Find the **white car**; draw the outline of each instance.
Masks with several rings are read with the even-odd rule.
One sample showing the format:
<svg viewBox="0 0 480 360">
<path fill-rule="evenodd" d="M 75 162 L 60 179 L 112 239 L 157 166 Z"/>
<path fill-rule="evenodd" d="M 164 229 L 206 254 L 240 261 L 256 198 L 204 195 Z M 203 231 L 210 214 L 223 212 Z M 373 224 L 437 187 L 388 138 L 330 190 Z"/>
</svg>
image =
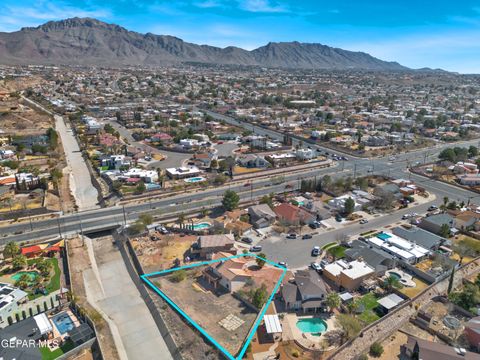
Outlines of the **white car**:
<svg viewBox="0 0 480 360">
<path fill-rule="evenodd" d="M 319 263 L 313 262 L 312 262 L 310 266 L 311 266 L 311 268 L 317 271 L 321 270 L 321 267 Z"/>
</svg>

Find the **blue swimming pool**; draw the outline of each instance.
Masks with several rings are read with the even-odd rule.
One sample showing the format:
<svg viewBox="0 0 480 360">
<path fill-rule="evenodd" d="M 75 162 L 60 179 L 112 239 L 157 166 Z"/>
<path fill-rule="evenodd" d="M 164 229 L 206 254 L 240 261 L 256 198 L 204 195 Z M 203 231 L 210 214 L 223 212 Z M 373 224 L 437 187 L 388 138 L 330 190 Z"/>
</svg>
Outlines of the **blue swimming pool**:
<svg viewBox="0 0 480 360">
<path fill-rule="evenodd" d="M 309 333 L 314 336 L 319 336 L 326 331 L 328 327 L 327 326 L 326 322 L 322 319 L 318 318 L 308 318 L 306 319 L 301 319 L 297 321 L 296 325 L 298 329 L 304 333 Z"/>
<path fill-rule="evenodd" d="M 56 315 L 51 319 L 53 323 L 54 323 L 58 330 L 62 335 L 69 332 L 70 331 L 75 327 L 73 321 L 68 314 L 66 312 Z"/>
<path fill-rule="evenodd" d="M 203 230 L 207 229 L 211 227 L 211 224 L 206 222 L 202 222 L 200 223 L 194 224 L 192 225 L 194 226 L 190 225 L 190 228 L 193 228 L 193 230 Z"/>
<path fill-rule="evenodd" d="M 377 236 L 377 238 L 378 238 L 384 241 L 388 240 L 391 236 L 387 234 L 382 232 L 383 233 L 379 233 Z"/>
<path fill-rule="evenodd" d="M 184 181 L 188 183 L 192 183 L 201 182 L 207 180 L 203 177 L 191 177 L 193 178 L 188 178 L 184 180 Z"/>
</svg>

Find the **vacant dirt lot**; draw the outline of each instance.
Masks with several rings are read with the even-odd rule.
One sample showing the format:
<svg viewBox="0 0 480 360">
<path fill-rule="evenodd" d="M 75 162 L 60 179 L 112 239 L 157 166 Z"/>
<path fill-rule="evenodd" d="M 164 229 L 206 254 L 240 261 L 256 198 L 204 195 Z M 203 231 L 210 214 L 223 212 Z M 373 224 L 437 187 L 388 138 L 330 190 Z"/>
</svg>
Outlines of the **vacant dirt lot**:
<svg viewBox="0 0 480 360">
<path fill-rule="evenodd" d="M 222 293 L 216 292 L 200 278 L 201 272 L 205 267 L 201 266 L 186 271 L 187 275 L 185 280 L 179 282 L 175 282 L 171 280 L 170 276 L 165 276 L 152 279 L 156 285 L 210 335 L 233 355 L 238 353 L 254 322 L 257 317 L 257 313 L 246 307 L 241 301 L 236 299 L 229 293 Z M 218 323 L 222 321 L 232 330 L 228 330 Z"/>
</svg>

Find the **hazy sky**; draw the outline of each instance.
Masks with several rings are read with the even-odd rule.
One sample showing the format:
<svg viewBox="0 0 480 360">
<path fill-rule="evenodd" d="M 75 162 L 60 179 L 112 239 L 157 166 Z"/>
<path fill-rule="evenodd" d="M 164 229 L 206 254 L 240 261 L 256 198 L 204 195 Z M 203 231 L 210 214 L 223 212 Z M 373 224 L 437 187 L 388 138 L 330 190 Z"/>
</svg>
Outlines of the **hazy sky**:
<svg viewBox="0 0 480 360">
<path fill-rule="evenodd" d="M 15 31 L 24 26 L 37 26 L 47 21 L 73 17 L 94 17 L 104 21 L 116 23 L 134 31 L 173 35 L 191 42 L 221 46 L 235 45 L 247 49 L 252 49 L 272 41 L 288 41 L 315 42 L 351 50 L 361 50 L 385 60 L 397 61 L 404 65 L 415 68 L 426 67 L 439 68 L 466 73 L 480 73 L 480 1 L 462 0 L 453 1 L 435 0 L 382 0 L 358 1 L 350 0 L 289 0 L 285 1 L 269 0 L 169 0 L 88 0 L 82 1 L 0 0 L 0 31 Z"/>
</svg>

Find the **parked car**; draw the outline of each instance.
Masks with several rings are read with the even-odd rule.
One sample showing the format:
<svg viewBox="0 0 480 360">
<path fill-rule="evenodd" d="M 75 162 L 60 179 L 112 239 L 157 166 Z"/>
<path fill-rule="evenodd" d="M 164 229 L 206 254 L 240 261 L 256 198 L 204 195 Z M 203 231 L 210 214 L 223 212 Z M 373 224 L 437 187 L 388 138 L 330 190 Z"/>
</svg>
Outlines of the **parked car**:
<svg viewBox="0 0 480 360">
<path fill-rule="evenodd" d="M 262 250 L 262 246 L 260 245 L 253 245 L 255 246 L 251 246 L 250 249 L 251 252 L 258 252 Z"/>
<path fill-rule="evenodd" d="M 312 262 L 310 265 L 312 269 L 317 270 L 315 271 L 320 271 L 321 269 L 321 268 L 320 264 L 316 263 L 317 262 Z"/>
<path fill-rule="evenodd" d="M 248 244 L 252 244 L 253 242 L 253 240 L 251 238 L 247 237 L 242 237 L 241 240 L 241 242 L 243 242 Z"/>
<path fill-rule="evenodd" d="M 410 218 L 412 216 L 409 214 L 405 214 L 402 216 L 402 220 L 406 220 Z"/>
<path fill-rule="evenodd" d="M 318 246 L 314 246 L 311 252 L 311 255 L 314 256 L 319 256 L 321 253 L 320 247 Z"/>
<path fill-rule="evenodd" d="M 341 222 L 343 219 L 341 215 L 340 214 L 336 214 L 338 215 L 335 215 L 335 219 L 337 222 Z"/>
<path fill-rule="evenodd" d="M 438 209 L 438 207 L 434 205 L 431 205 L 428 209 L 428 211 L 434 211 Z"/>
<path fill-rule="evenodd" d="M 325 259 L 322 259 L 320 262 L 320 266 L 323 268 L 330 263 Z"/>
<path fill-rule="evenodd" d="M 288 267 L 286 262 L 282 261 L 281 261 L 277 263 L 279 265 L 286 268 Z"/>
<path fill-rule="evenodd" d="M 366 219 L 362 219 L 358 222 L 361 224 L 367 224 L 368 222 L 368 220 Z"/>
<path fill-rule="evenodd" d="M 303 240 L 308 239 L 312 239 L 312 235 L 310 234 L 304 234 L 302 237 Z"/>
<path fill-rule="evenodd" d="M 295 239 L 297 238 L 297 234 L 293 233 L 291 233 L 287 235 L 286 238 L 289 239 Z"/>
</svg>

